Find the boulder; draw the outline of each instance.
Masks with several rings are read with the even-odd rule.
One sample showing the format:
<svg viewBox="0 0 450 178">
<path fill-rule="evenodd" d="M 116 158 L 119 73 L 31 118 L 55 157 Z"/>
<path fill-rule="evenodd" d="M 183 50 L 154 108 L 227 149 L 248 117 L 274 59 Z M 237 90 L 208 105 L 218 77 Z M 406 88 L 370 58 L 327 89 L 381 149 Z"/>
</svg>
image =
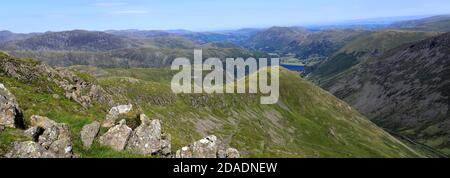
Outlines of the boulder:
<svg viewBox="0 0 450 178">
<path fill-rule="evenodd" d="M 213 135 L 212 135 L 193 143 L 195 144 L 192 145 L 193 158 L 217 158 L 217 154 L 218 148 L 216 143 L 217 141 L 217 137 Z"/>
<path fill-rule="evenodd" d="M 84 126 L 81 131 L 80 133 L 80 137 L 84 147 L 86 148 L 90 148 L 91 147 L 93 142 L 95 138 L 99 132 L 100 127 L 100 123 L 96 121 L 92 123 Z"/>
<path fill-rule="evenodd" d="M 179 150 L 176 152 L 176 156 L 174 157 L 179 158 L 193 158 L 193 154 L 190 146 L 186 146 L 186 147 L 181 148 L 181 150 Z"/>
<path fill-rule="evenodd" d="M 28 141 L 24 142 L 17 142 L 13 143 L 12 149 L 5 156 L 5 157 L 10 158 L 57 158 L 57 157 L 54 153 L 43 148 L 42 146 L 35 142 L 31 141 Z"/>
<path fill-rule="evenodd" d="M 24 131 L 24 133 L 25 135 L 30 137 L 33 138 L 34 141 L 38 141 L 39 136 L 42 135 L 45 130 L 44 129 L 40 127 L 39 127 L 36 126 L 32 127 Z"/>
<path fill-rule="evenodd" d="M 238 150 L 234 148 L 228 148 L 226 151 L 226 158 L 240 158 L 240 155 Z"/>
<path fill-rule="evenodd" d="M 60 158 L 69 158 L 73 156 L 72 148 L 72 144 L 71 133 L 68 125 L 55 122 L 46 117 L 39 116 L 33 115 L 30 119 L 31 128 L 26 131 L 25 133 L 34 138 L 41 147 L 45 150 L 49 151 L 57 157 Z"/>
<path fill-rule="evenodd" d="M 171 150 L 171 135 L 169 134 L 162 134 L 161 139 L 161 154 L 165 156 L 166 156 L 170 155 L 172 151 Z"/>
<path fill-rule="evenodd" d="M 217 158 L 227 158 L 227 155 L 225 150 L 221 149 L 219 151 L 218 149 Z"/>
<path fill-rule="evenodd" d="M 47 150 L 52 151 L 50 152 L 55 153 L 58 158 L 70 158 L 73 156 L 72 147 L 72 141 L 70 135 L 70 131 L 69 127 L 65 124 L 58 124 L 46 129 L 45 130 L 42 135 L 38 137 L 38 143 Z"/>
<path fill-rule="evenodd" d="M 193 144 L 182 148 L 182 149 L 177 151 L 175 155 L 176 158 L 239 158 L 240 156 L 238 150 L 233 148 L 230 148 L 226 150 L 219 148 L 220 143 L 216 136 L 212 135 L 205 138 L 193 143 Z"/>
<path fill-rule="evenodd" d="M 99 142 L 103 145 L 108 146 L 117 151 L 122 151 L 124 150 L 131 135 L 132 131 L 132 129 L 127 126 L 125 120 L 121 120 L 118 125 L 115 126 L 109 129 L 104 135 L 100 137 Z"/>
<path fill-rule="evenodd" d="M 175 157 L 180 158 L 217 158 L 218 149 L 217 144 L 217 137 L 213 135 L 212 135 L 193 143 L 192 145 L 184 147 L 180 150 L 178 150 Z"/>
<path fill-rule="evenodd" d="M 134 130 L 130 139 L 127 146 L 127 150 L 137 154 L 149 155 L 154 154 L 161 152 L 170 153 L 170 136 L 164 135 L 164 139 L 162 139 L 162 132 L 160 120 L 154 119 L 156 120 L 151 120 L 144 114 L 140 114 L 141 125 Z M 164 151 L 163 149 L 164 146 Z"/>
<path fill-rule="evenodd" d="M 122 114 L 126 114 L 130 112 L 132 110 L 133 106 L 134 105 L 128 104 L 130 105 L 122 105 L 111 108 L 107 115 L 105 120 L 104 121 L 102 125 L 102 127 L 107 128 L 109 128 L 115 125 L 116 121 L 119 117 Z"/>
<path fill-rule="evenodd" d="M 2 126 L 14 128 L 24 128 L 23 114 L 22 113 L 17 102 L 15 97 L 4 85 L 0 83 L 0 126 Z"/>
<path fill-rule="evenodd" d="M 54 121 L 49 119 L 49 118 L 41 116 L 33 115 L 30 119 L 30 125 L 33 127 L 40 127 L 44 129 L 46 129 L 50 128 L 55 125 L 57 125 L 58 124 Z"/>
</svg>

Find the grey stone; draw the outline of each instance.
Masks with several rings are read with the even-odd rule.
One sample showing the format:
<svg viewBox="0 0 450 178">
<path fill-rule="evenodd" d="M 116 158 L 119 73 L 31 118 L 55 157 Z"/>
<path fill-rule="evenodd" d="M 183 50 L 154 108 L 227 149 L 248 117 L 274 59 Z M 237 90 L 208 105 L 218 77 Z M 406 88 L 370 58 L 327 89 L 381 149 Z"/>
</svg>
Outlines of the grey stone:
<svg viewBox="0 0 450 178">
<path fill-rule="evenodd" d="M 38 139 L 38 143 L 44 148 L 56 154 L 57 157 L 62 158 L 69 158 L 73 156 L 72 147 L 72 141 L 70 135 L 70 131 L 69 127 L 65 124 L 57 124 L 47 129 L 46 128 L 44 132 Z"/>
<path fill-rule="evenodd" d="M 121 120 L 119 124 L 109 129 L 107 133 L 100 137 L 99 142 L 103 145 L 108 146 L 117 151 L 122 151 L 124 150 L 131 135 L 132 131 L 132 129 L 127 126 L 125 120 Z"/>
<path fill-rule="evenodd" d="M 52 152 L 45 149 L 40 145 L 38 143 L 31 141 L 27 141 L 25 142 L 17 142 L 13 143 L 12 149 L 5 156 L 5 157 L 10 158 L 56 158 L 57 156 L 53 153 Z"/>
<path fill-rule="evenodd" d="M 162 147 L 161 142 L 161 125 L 160 120 L 150 120 L 145 114 L 141 114 L 140 119 L 142 124 L 134 130 L 130 139 L 128 143 L 127 149 L 134 153 L 146 155 L 156 154 L 160 151 Z"/>
<path fill-rule="evenodd" d="M 24 126 L 23 115 L 21 111 L 14 95 L 1 83 L 0 84 L 0 125 L 3 126 L 13 128 L 24 128 Z"/>
<path fill-rule="evenodd" d="M 226 158 L 240 158 L 240 155 L 238 150 L 234 148 L 228 148 L 226 151 Z"/>
<path fill-rule="evenodd" d="M 89 148 L 91 147 L 93 142 L 95 138 L 99 132 L 100 128 L 100 123 L 96 121 L 92 123 L 84 126 L 81 131 L 80 134 L 81 140 L 85 148 Z"/>
<path fill-rule="evenodd" d="M 130 105 L 122 105 L 111 108 L 107 115 L 106 114 L 106 119 L 103 121 L 102 126 L 102 127 L 107 128 L 109 128 L 115 125 L 116 121 L 119 117 L 121 114 L 125 114 L 130 112 L 132 110 L 133 106 L 134 105 L 128 104 Z"/>
<path fill-rule="evenodd" d="M 44 130 L 43 128 L 37 126 L 33 126 L 35 127 L 32 127 L 24 131 L 24 133 L 25 135 L 30 137 L 34 139 L 32 140 L 38 141 L 39 136 L 43 134 Z"/>
<path fill-rule="evenodd" d="M 169 134 L 163 134 L 161 138 L 161 154 L 166 156 L 170 155 L 172 151 L 171 150 L 171 135 Z"/>
<path fill-rule="evenodd" d="M 220 142 L 217 138 L 216 136 L 212 135 L 193 143 L 192 145 L 186 146 L 176 152 L 175 157 L 178 158 L 239 158 L 240 156 L 238 150 L 233 148 L 230 148 L 226 150 L 225 150 L 220 147 L 219 149 Z"/>
<path fill-rule="evenodd" d="M 46 117 L 38 116 L 35 115 L 30 118 L 32 128 L 31 128 L 25 132 L 31 135 L 37 142 L 42 148 L 50 152 L 59 158 L 69 158 L 73 156 L 72 148 L 72 144 L 71 133 L 68 125 L 64 124 L 58 123 Z"/>
<path fill-rule="evenodd" d="M 193 158 L 216 158 L 217 156 L 217 146 L 216 141 L 217 143 L 217 137 L 213 135 L 212 135 L 193 143 L 195 144 L 192 145 Z"/>
<path fill-rule="evenodd" d="M 58 124 L 54 121 L 49 119 L 49 118 L 41 116 L 33 115 L 30 119 L 30 125 L 33 127 L 40 127 L 44 129 L 47 129 L 52 127 Z"/>
<path fill-rule="evenodd" d="M 176 158 L 193 158 L 193 155 L 192 150 L 190 146 L 185 146 L 187 147 L 182 147 L 181 149 L 177 151 L 176 156 Z"/>
<path fill-rule="evenodd" d="M 219 150 L 218 150 L 217 154 L 217 158 L 226 158 L 227 157 L 226 152 L 225 150 L 221 149 Z"/>
</svg>

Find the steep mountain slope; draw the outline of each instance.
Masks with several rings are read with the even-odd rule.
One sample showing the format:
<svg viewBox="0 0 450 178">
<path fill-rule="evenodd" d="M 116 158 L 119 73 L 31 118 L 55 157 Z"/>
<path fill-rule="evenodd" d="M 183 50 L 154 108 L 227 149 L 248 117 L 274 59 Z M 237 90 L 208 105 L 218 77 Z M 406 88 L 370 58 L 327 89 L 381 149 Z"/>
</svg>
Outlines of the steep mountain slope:
<svg viewBox="0 0 450 178">
<path fill-rule="evenodd" d="M 130 40 L 106 33 L 102 32 L 87 31 L 81 30 L 73 30 L 75 31 L 53 32 L 47 32 L 47 33 L 22 40 L 16 41 L 12 41 L 0 46 L 2 49 L 9 50 L 72 50 L 95 51 L 101 51 L 124 48 L 135 47 L 139 45 L 137 43 Z"/>
<path fill-rule="evenodd" d="M 132 67 L 166 67 L 170 66 L 173 60 L 179 57 L 187 57 L 192 58 L 194 49 L 166 48 L 161 48 L 147 47 L 145 48 L 129 48 L 113 50 L 103 52 L 95 51 L 68 51 L 64 50 L 38 51 L 6 51 L 12 55 L 24 58 L 35 58 L 50 65 L 55 66 L 87 65 L 102 67 L 127 68 Z M 256 57 L 265 56 L 265 54 L 255 52 L 240 48 L 219 48 L 212 46 L 205 46 L 203 49 L 203 58 L 214 57 L 218 57 L 222 59 L 229 57 L 242 57 L 246 58 L 251 56 Z"/>
<path fill-rule="evenodd" d="M 273 27 L 260 32 L 259 32 L 248 40 L 245 44 L 245 46 L 264 51 L 269 52 L 283 52 L 288 45 L 297 39 L 305 38 L 310 32 L 303 28 L 295 27 Z"/>
<path fill-rule="evenodd" d="M 358 37 L 370 34 L 370 31 L 363 30 L 343 29 L 330 29 L 318 31 L 308 31 L 307 29 L 296 27 L 273 27 L 260 32 L 255 35 L 242 45 L 250 48 L 272 53 L 273 52 L 285 54 L 294 54 L 299 58 L 305 59 L 312 58 L 327 58 L 351 41 Z"/>
<path fill-rule="evenodd" d="M 107 31 L 109 33 L 93 31 L 73 30 L 75 31 L 55 32 L 50 32 L 20 40 L 13 40 L 0 45 L 0 49 L 5 51 L 15 56 L 25 58 L 34 58 L 53 66 L 90 65 L 102 67 L 168 67 L 174 59 L 178 57 L 191 57 L 194 49 L 204 49 L 204 57 L 219 57 L 223 59 L 227 57 L 247 57 L 254 56 L 258 57 L 265 54 L 254 51 L 247 50 L 236 45 L 222 42 L 201 44 L 187 36 L 182 36 L 187 34 L 176 34 L 163 31 L 137 31 L 133 30 L 125 31 Z M 236 33 L 244 35 L 251 33 L 250 30 L 241 32 L 226 32 L 229 33 Z"/>
<path fill-rule="evenodd" d="M 402 46 L 391 50 L 381 57 L 368 60 L 346 72 L 340 74 L 337 78 L 324 85 L 325 88 L 340 98 L 346 101 L 365 115 L 381 126 L 401 133 L 414 138 L 421 142 L 439 149 L 449 154 L 450 152 L 449 111 L 450 71 L 450 34 L 446 33 L 417 43 Z"/>
<path fill-rule="evenodd" d="M 382 30 L 378 31 L 374 31 L 361 35 L 349 42 L 335 53 L 328 59 L 322 62 L 310 69 L 311 74 L 310 74 L 309 78 L 317 83 L 323 85 L 332 80 L 335 76 L 368 59 L 379 57 L 389 50 L 405 44 L 421 41 L 422 40 L 439 34 L 438 33 L 428 32 L 405 31 L 395 30 Z"/>
<path fill-rule="evenodd" d="M 309 34 L 305 39 L 301 37 L 297 39 L 290 43 L 286 50 L 293 53 L 297 55 L 297 57 L 303 58 L 318 57 L 316 56 L 323 57 L 327 57 L 331 55 L 340 49 L 348 43 L 358 37 L 363 36 L 370 34 L 370 32 L 365 30 L 357 30 L 349 29 L 335 30 L 331 29 L 329 30 L 325 30 Z"/>
<path fill-rule="evenodd" d="M 413 30 L 426 31 L 449 32 L 450 30 L 450 15 L 442 15 L 438 16 L 436 16 L 420 19 L 418 20 L 414 20 L 399 22 L 392 24 L 389 28 L 409 29 Z"/>
<path fill-rule="evenodd" d="M 416 157 L 421 156 L 376 126 L 343 102 L 317 87 L 288 71 L 281 71 L 281 101 L 276 105 L 259 105 L 259 95 L 176 95 L 171 92 L 169 81 L 173 73 L 164 69 L 99 69 L 79 66 L 68 70 L 75 73 L 79 78 L 73 81 L 81 82 L 82 86 L 98 84 L 112 96 L 111 102 L 126 104 L 131 103 L 148 116 L 161 119 L 165 130 L 172 135 L 172 151 L 210 134 L 215 134 L 226 144 L 239 149 L 243 157 Z M 35 61 L 14 58 L 1 54 L 0 82 L 14 94 L 23 111 L 23 115 L 27 124 L 31 115 L 43 115 L 62 123 L 66 123 L 70 128 L 74 153 L 82 157 L 133 157 L 138 156 L 125 152 L 117 152 L 95 142 L 91 149 L 82 148 L 79 133 L 83 126 L 95 120 L 102 121 L 105 117 L 104 105 L 100 103 L 84 107 L 75 101 L 64 97 L 64 90 L 55 83 L 47 81 L 46 77 L 52 81 L 53 76 L 36 74 L 40 69 L 53 70 Z M 10 142 L 30 139 L 19 130 L 9 128 L 0 133 L 0 155 L 10 148 Z M 92 95 L 102 98 L 108 94 Z M 16 64 L 17 68 L 11 68 L 11 64 Z M 87 73 L 96 74 L 94 78 Z M 31 76 L 43 76 L 43 78 Z M 67 69 L 57 69 L 62 71 Z"/>
<path fill-rule="evenodd" d="M 260 105 L 258 95 L 175 95 L 170 92 L 170 82 L 173 72 L 163 69 L 107 69 L 100 72 L 96 69 L 83 70 L 88 73 L 95 73 L 103 87 L 107 88 L 113 92 L 126 96 L 133 102 L 137 103 L 148 113 L 162 119 L 172 134 L 175 147 L 186 144 L 204 135 L 215 134 L 231 146 L 239 149 L 243 155 L 254 157 L 384 157 L 411 156 L 402 144 L 375 126 L 344 103 L 300 78 L 294 73 L 286 71 L 281 71 L 281 101 L 276 105 Z"/>
</svg>

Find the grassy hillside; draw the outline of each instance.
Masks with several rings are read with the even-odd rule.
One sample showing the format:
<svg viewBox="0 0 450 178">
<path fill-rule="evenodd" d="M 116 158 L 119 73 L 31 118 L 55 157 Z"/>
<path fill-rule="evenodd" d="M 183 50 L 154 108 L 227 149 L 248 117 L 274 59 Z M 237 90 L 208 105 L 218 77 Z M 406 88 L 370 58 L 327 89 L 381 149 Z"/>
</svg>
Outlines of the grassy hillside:
<svg viewBox="0 0 450 178">
<path fill-rule="evenodd" d="M 78 66 L 71 68 L 86 80 L 100 84 L 110 93 L 118 103 L 134 103 L 137 108 L 151 117 L 160 118 L 163 122 L 164 129 L 172 135 L 173 151 L 209 134 L 216 134 L 225 144 L 238 148 L 244 157 L 418 157 L 422 155 L 417 153 L 376 126 L 346 104 L 325 91 L 298 77 L 296 73 L 281 70 L 281 101 L 275 105 L 259 105 L 259 95 L 175 95 L 170 91 L 169 81 L 174 72 L 163 69 L 100 69 L 89 67 Z M 27 120 L 32 115 L 40 115 L 47 116 L 58 122 L 66 123 L 70 126 L 74 143 L 74 153 L 82 157 L 134 157 L 138 156 L 124 152 L 116 152 L 95 143 L 93 148 L 89 150 L 83 149 L 80 142 L 79 133 L 82 126 L 95 120 L 102 121 L 106 114 L 103 107 L 95 105 L 87 110 L 74 102 L 63 97 L 63 92 L 55 85 L 44 80 L 37 79 L 31 82 L 22 81 L 2 74 L 0 80 L 17 98 Z M 11 128 L 0 134 L 1 153 L 5 152 L 12 141 L 28 139 L 18 131 Z M 19 60 L 32 65 L 40 65 L 34 61 Z M 4 55 L 2 60 L 18 60 Z M 95 78 L 88 74 L 94 74 Z"/>
<path fill-rule="evenodd" d="M 450 33 L 444 34 L 415 43 L 401 46 L 387 52 L 383 55 L 377 58 L 370 59 L 339 75 L 322 86 L 328 90 L 349 103 L 365 115 L 381 126 L 412 138 L 419 142 L 438 149 L 444 153 L 449 154 L 449 142 L 450 144 L 448 122 L 449 114 L 449 82 L 448 77 L 450 73 Z"/>
<path fill-rule="evenodd" d="M 415 30 L 424 31 L 446 32 L 450 32 L 450 15 L 438 15 L 440 16 L 435 16 L 416 20 L 404 21 L 395 23 L 390 26 L 390 28 L 403 29 Z"/>
<path fill-rule="evenodd" d="M 434 36 L 438 35 L 438 33 L 430 32 L 403 31 L 399 30 L 382 30 L 372 32 L 365 35 L 361 35 L 357 38 L 347 44 L 335 53 L 332 57 L 313 67 L 309 79 L 321 85 L 325 85 L 329 82 L 333 81 L 335 77 L 356 65 L 370 58 L 376 58 L 382 55 L 386 52 L 402 45 L 415 42 Z"/>
<path fill-rule="evenodd" d="M 376 126 L 345 104 L 326 92 L 297 76 L 297 74 L 286 71 L 281 71 L 281 101 L 276 105 L 260 105 L 258 95 L 175 95 L 170 92 L 169 81 L 173 73 L 163 69 L 108 69 L 97 76 L 100 83 L 112 92 L 121 94 L 140 106 L 149 115 L 161 118 L 168 132 L 173 134 L 173 145 L 178 148 L 208 134 L 216 134 L 228 144 L 239 149 L 247 157 L 401 157 L 418 156 L 414 152 Z"/>
<path fill-rule="evenodd" d="M 85 51 L 55 50 L 34 51 L 24 50 L 19 50 L 7 51 L 12 55 L 24 58 L 34 58 L 53 66 L 62 66 L 66 67 L 74 65 L 88 65 L 100 67 L 115 68 L 149 67 L 166 67 L 170 66 L 173 60 L 178 57 L 186 57 L 193 58 L 193 49 L 175 48 L 147 47 L 143 48 L 127 48 L 101 52 Z M 246 58 L 251 56 L 255 57 L 264 56 L 265 54 L 240 48 L 226 48 L 208 47 L 198 48 L 203 50 L 203 56 L 205 59 L 212 56 L 221 58 L 230 57 L 241 57 Z M 146 44 L 151 46 L 151 43 Z"/>
</svg>

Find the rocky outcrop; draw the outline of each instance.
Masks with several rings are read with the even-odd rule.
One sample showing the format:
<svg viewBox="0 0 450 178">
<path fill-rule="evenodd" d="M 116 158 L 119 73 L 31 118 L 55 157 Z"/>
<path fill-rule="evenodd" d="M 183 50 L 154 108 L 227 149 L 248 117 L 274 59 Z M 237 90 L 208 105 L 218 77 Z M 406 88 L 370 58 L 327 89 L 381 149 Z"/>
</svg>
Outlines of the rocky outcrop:
<svg viewBox="0 0 450 178">
<path fill-rule="evenodd" d="M 55 69 L 58 78 L 52 80 L 56 83 L 65 91 L 65 97 L 71 99 L 85 107 L 89 107 L 95 102 L 107 105 L 108 106 L 112 106 L 112 98 L 103 88 L 99 86 L 83 80 L 72 72 L 65 68 L 59 68 Z"/>
<path fill-rule="evenodd" d="M 121 114 L 126 114 L 130 112 L 133 108 L 133 105 L 131 104 L 127 105 L 122 105 L 111 108 L 102 124 L 102 127 L 107 128 L 109 128 L 115 125 L 117 120 Z"/>
<path fill-rule="evenodd" d="M 160 120 L 154 119 L 156 120 L 151 120 L 144 114 L 140 114 L 141 125 L 134 130 L 130 139 L 127 146 L 127 150 L 137 154 L 148 155 L 154 155 L 158 153 L 163 155 L 167 155 L 171 153 L 171 139 L 170 135 L 162 133 L 162 129 L 161 125 Z"/>
<path fill-rule="evenodd" d="M 6 156 L 12 158 L 69 158 L 73 157 L 72 146 L 72 141 L 69 127 L 65 124 L 57 123 L 45 117 L 39 116 L 33 116 L 30 118 L 31 124 L 31 128 L 25 131 L 25 134 L 33 137 L 35 141 L 19 142 L 15 142 L 12 149 L 10 151 Z"/>
<path fill-rule="evenodd" d="M 1 83 L 0 84 L 0 126 L 15 128 L 24 128 L 23 115 L 15 98 L 13 94 Z"/>
<path fill-rule="evenodd" d="M 40 62 L 31 60 L 20 60 L 9 57 L 5 58 L 0 58 L 0 69 L 5 75 L 24 81 L 34 81 L 45 80 L 51 82 L 53 82 L 63 89 L 65 97 L 71 99 L 86 108 L 91 106 L 95 103 L 110 107 L 114 105 L 113 102 L 112 96 L 105 91 L 102 87 L 97 85 L 92 82 L 86 81 L 76 75 L 68 69 L 64 68 L 53 68 L 45 64 L 41 64 Z"/>
<path fill-rule="evenodd" d="M 33 127 L 32 127 L 24 131 L 24 133 L 25 135 L 30 137 L 34 139 L 33 140 L 37 142 L 39 138 L 39 136 L 43 134 L 45 130 L 44 129 L 40 127 L 35 126 Z"/>
<path fill-rule="evenodd" d="M 10 158 L 56 158 L 55 154 L 43 148 L 42 146 L 35 142 L 31 141 L 28 141 L 24 142 L 17 142 L 13 143 L 13 145 L 11 151 L 6 154 L 5 157 Z"/>
<path fill-rule="evenodd" d="M 392 49 L 376 60 L 368 60 L 347 71 L 334 80 L 331 80 L 323 87 L 339 98 L 345 101 L 364 115 L 383 128 L 399 133 L 407 135 L 409 137 L 445 152 L 450 146 L 450 102 L 450 33 L 446 33 L 441 35 L 418 42 Z"/>
<path fill-rule="evenodd" d="M 108 130 L 109 131 L 99 138 L 99 143 L 103 145 L 108 146 L 117 151 L 122 151 L 124 150 L 131 135 L 132 131 L 132 129 L 127 126 L 125 120 L 121 120 L 118 125 L 115 126 Z"/>
<path fill-rule="evenodd" d="M 226 151 L 226 158 L 240 158 L 240 154 L 238 150 L 234 148 L 228 148 Z"/>
<path fill-rule="evenodd" d="M 161 142 L 161 151 L 160 151 L 162 155 L 167 156 L 171 154 L 172 152 L 172 148 L 171 143 L 172 139 L 170 134 L 165 133 L 163 134 L 162 134 L 160 142 Z"/>
<path fill-rule="evenodd" d="M 83 145 L 85 148 L 89 148 L 91 147 L 93 142 L 95 138 L 99 132 L 100 127 L 100 123 L 96 121 L 92 123 L 84 126 L 81 131 L 80 133 L 80 137 Z"/>
<path fill-rule="evenodd" d="M 178 158 L 239 158 L 240 156 L 238 150 L 234 149 L 235 148 L 230 148 L 225 151 L 221 149 L 220 148 L 220 144 L 216 136 L 212 135 L 205 138 L 193 143 L 193 144 L 182 148 L 182 149 L 177 151 L 175 157 Z"/>
</svg>

